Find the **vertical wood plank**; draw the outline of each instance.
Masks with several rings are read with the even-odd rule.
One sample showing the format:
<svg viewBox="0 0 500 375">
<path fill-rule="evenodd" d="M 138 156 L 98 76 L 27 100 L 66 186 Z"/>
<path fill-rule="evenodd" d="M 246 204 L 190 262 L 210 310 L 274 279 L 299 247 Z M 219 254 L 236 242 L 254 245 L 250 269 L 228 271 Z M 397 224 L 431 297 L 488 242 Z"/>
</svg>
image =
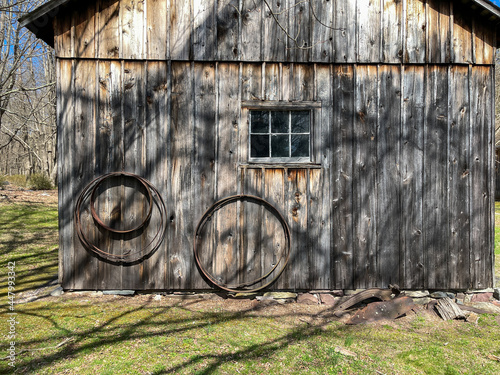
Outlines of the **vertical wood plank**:
<svg viewBox="0 0 500 375">
<path fill-rule="evenodd" d="M 192 172 L 192 194 L 194 219 L 197 221 L 214 202 L 216 187 L 215 165 L 216 155 L 216 72 L 215 64 L 211 63 L 194 64 L 194 150 Z M 223 240 L 229 244 L 226 250 L 226 255 L 232 259 L 227 260 L 232 264 L 237 252 L 237 248 L 229 245 L 237 244 L 235 230 L 231 230 Z M 198 272 L 194 265 L 194 259 L 189 259 L 193 266 L 191 272 L 193 277 L 192 284 L 194 288 L 206 287 L 206 283 L 198 276 Z M 211 242 L 205 241 L 206 246 L 211 246 Z M 233 214 L 233 224 L 237 214 Z M 225 231 L 225 221 L 222 225 Z"/>
<path fill-rule="evenodd" d="M 400 0 L 382 0 L 382 37 L 381 46 L 382 52 L 381 61 L 387 63 L 398 63 L 402 61 L 403 53 L 403 2 Z"/>
<path fill-rule="evenodd" d="M 354 259 L 354 288 L 367 288 L 375 285 L 377 268 L 376 260 L 377 218 L 377 203 L 376 199 L 378 187 L 376 183 L 377 157 L 378 95 L 378 73 L 377 66 L 357 66 L 356 72 L 355 95 L 354 145 L 353 176 L 353 222 L 354 230 L 353 237 Z"/>
<path fill-rule="evenodd" d="M 161 0 L 147 0 L 146 5 L 146 22 L 147 26 L 146 45 L 146 55 L 148 59 L 159 60 L 163 60 L 168 58 L 167 47 L 168 39 L 167 35 L 169 35 L 167 20 L 168 16 L 168 8 L 169 2 Z"/>
<path fill-rule="evenodd" d="M 75 99 L 74 148 L 72 151 L 73 155 L 81 155 L 74 163 L 72 168 L 74 196 L 76 197 L 94 177 L 94 171 L 93 167 L 95 158 L 95 108 L 93 99 L 96 92 L 96 63 L 93 61 L 86 61 L 75 63 Z M 95 257 L 82 246 L 78 238 L 75 238 L 74 249 L 75 254 L 74 265 L 75 269 L 74 276 L 74 285 L 75 289 L 95 289 L 96 285 L 96 279 L 97 261 Z"/>
<path fill-rule="evenodd" d="M 410 66 L 403 69 L 403 88 L 402 92 L 403 98 L 401 159 L 402 203 L 402 236 L 401 240 L 404 257 L 404 281 L 400 287 L 411 289 L 424 289 L 424 255 L 422 229 L 423 225 L 422 207 L 423 201 L 423 172 L 424 168 L 423 159 L 424 142 L 423 138 L 424 132 L 424 107 L 425 81 L 424 68 L 420 66 Z"/>
<path fill-rule="evenodd" d="M 321 0 L 310 3 L 311 30 L 312 39 L 311 48 L 311 57 L 313 62 L 332 62 L 335 54 L 333 47 L 333 36 L 336 31 L 333 30 L 334 26 L 334 1 L 326 0 Z"/>
<path fill-rule="evenodd" d="M 206 0 L 204 1 L 194 1 L 193 4 L 193 51 L 194 59 L 199 60 L 214 60 L 216 51 L 216 12 L 216 0 Z"/>
<path fill-rule="evenodd" d="M 265 100 L 271 101 L 275 101 L 279 100 L 281 82 L 280 81 L 280 68 L 279 64 L 265 64 L 264 92 L 264 96 Z"/>
<path fill-rule="evenodd" d="M 470 119 L 469 106 L 469 68 L 465 66 L 453 66 L 450 73 L 450 103 L 449 150 L 448 154 L 449 172 L 449 198 L 450 226 L 449 230 L 450 246 L 450 257 L 448 265 L 450 279 L 447 286 L 458 290 L 465 285 L 469 284 L 468 276 L 469 272 L 469 229 L 470 225 L 469 198 L 470 183 L 469 154 Z"/>
<path fill-rule="evenodd" d="M 74 34 L 74 52 L 76 57 L 87 58 L 93 58 L 95 55 L 96 29 L 95 31 L 96 8 L 94 4 L 84 3 L 86 4 L 80 4 L 74 9 L 72 17 L 75 31 Z"/>
<path fill-rule="evenodd" d="M 166 62 L 148 62 L 146 69 L 147 78 L 146 83 L 145 143 L 147 147 L 144 176 L 156 187 L 163 198 L 166 194 L 168 181 L 165 174 L 168 151 L 168 110 L 167 95 L 169 76 Z M 166 247 L 171 245 L 164 241 L 151 257 L 144 261 L 144 268 L 142 284 L 144 289 L 166 289 L 165 277 Z M 153 240 L 156 228 L 161 224 L 159 216 L 153 216 L 149 225 L 152 231 L 146 239 L 147 243 Z M 168 220 L 169 210 L 163 219 Z M 158 209 L 155 207 L 155 214 Z"/>
<path fill-rule="evenodd" d="M 192 33 L 192 24 L 191 20 L 192 16 L 191 7 L 191 0 L 184 1 L 170 0 L 170 39 L 169 43 L 170 47 L 170 56 L 172 60 L 189 60 L 192 56 L 192 42 L 193 38 Z"/>
<path fill-rule="evenodd" d="M 99 16 L 98 29 L 97 27 L 98 32 L 97 36 L 99 49 L 97 54 L 99 58 L 118 58 L 120 55 L 120 46 L 121 48 L 120 39 L 121 38 L 120 31 L 120 1 L 116 0 L 100 0 L 99 4 L 100 8 Z"/>
<path fill-rule="evenodd" d="M 356 182 L 353 173 L 354 140 L 353 125 L 356 117 L 354 105 L 355 101 L 355 79 L 353 66 L 334 66 L 333 71 L 333 126 L 331 132 L 333 154 L 331 167 L 332 211 L 332 262 L 334 262 L 334 281 L 333 288 L 344 289 L 354 289 L 354 275 L 353 212 L 354 194 L 353 187 Z"/>
<path fill-rule="evenodd" d="M 400 166 L 401 118 L 401 72 L 400 67 L 383 65 L 379 69 L 379 78 L 380 82 L 379 93 L 379 120 L 377 130 L 377 192 L 376 196 L 377 204 L 377 255 L 378 277 L 377 284 L 382 287 L 391 284 L 401 285 L 402 258 L 400 252 L 400 239 L 402 214 L 401 209 Z"/>
<path fill-rule="evenodd" d="M 242 64 L 242 82 L 241 86 L 242 92 L 242 100 L 264 100 L 263 92 L 262 79 L 262 66 L 259 64 Z"/>
<path fill-rule="evenodd" d="M 314 131 L 313 147 L 316 161 L 322 164 L 322 169 L 311 169 L 309 173 L 309 187 L 310 193 L 309 202 L 309 226 L 311 235 L 310 244 L 312 262 L 317 281 L 313 285 L 320 289 L 331 289 L 334 278 L 334 269 L 333 254 L 331 245 L 332 237 L 332 190 L 331 183 L 333 155 L 332 133 L 336 131 L 333 119 L 334 113 L 332 82 L 332 66 L 320 64 L 316 69 L 316 99 L 322 103 L 321 111 L 313 111 Z"/>
<path fill-rule="evenodd" d="M 495 40 L 496 36 L 494 31 L 486 24 L 475 18 L 473 20 L 473 37 L 474 43 L 473 56 L 476 64 L 494 64 L 495 58 Z"/>
<path fill-rule="evenodd" d="M 447 63 L 451 61 L 451 37 L 450 18 L 451 14 L 450 7 L 450 2 L 445 2 L 437 0 L 427 0 L 427 30 L 428 36 L 427 55 L 426 57 L 427 63 L 437 64 L 438 63 Z"/>
<path fill-rule="evenodd" d="M 292 91 L 290 94 L 291 99 L 295 101 L 311 101 L 315 100 L 315 88 L 314 69 L 314 65 L 298 64 L 294 64 L 293 66 L 292 77 L 293 81 Z"/>
<path fill-rule="evenodd" d="M 268 0 L 271 10 L 265 6 L 263 8 L 263 19 L 262 50 L 262 56 L 265 61 L 275 62 L 284 61 L 286 56 L 286 51 L 288 42 L 288 38 L 280 27 L 280 25 L 286 27 L 288 24 L 288 20 L 287 1 L 275 0 Z"/>
<path fill-rule="evenodd" d="M 71 17 L 64 17 L 60 16 L 54 18 L 54 45 L 55 53 L 57 57 L 73 57 L 72 40 L 72 21 Z"/>
<path fill-rule="evenodd" d="M 262 14 L 264 7 L 263 2 L 256 2 L 252 0 L 241 0 L 242 7 L 241 8 L 241 44 L 240 49 L 242 61 L 261 61 L 261 38 L 263 37 L 262 30 Z"/>
<path fill-rule="evenodd" d="M 381 58 L 380 54 L 381 40 L 381 0 L 357 0 L 357 15 L 356 19 L 357 23 L 357 30 L 356 34 L 358 39 L 357 57 L 358 62 L 365 62 L 373 63 L 380 62 Z"/>
<path fill-rule="evenodd" d="M 288 32 L 293 39 L 289 39 L 288 44 L 288 61 L 299 62 L 308 62 L 311 57 L 312 36 L 311 31 L 311 17 L 309 3 L 296 2 L 294 6 L 289 9 L 289 23 Z"/>
<path fill-rule="evenodd" d="M 238 60 L 240 53 L 240 15 L 241 13 L 239 0 L 217 0 L 217 17 L 216 21 L 217 33 L 217 55 L 219 60 L 226 61 L 234 61 Z"/>
<path fill-rule="evenodd" d="M 458 63 L 473 63 L 472 44 L 473 37 L 472 32 L 472 18 L 470 14 L 470 10 L 457 4 L 453 4 L 453 42 L 452 46 L 453 50 L 453 62 Z"/>
<path fill-rule="evenodd" d="M 194 113 L 193 71 L 190 63 L 178 62 L 172 63 L 171 120 L 171 155 L 175 155 L 171 162 L 172 164 L 170 172 L 171 195 L 168 199 L 168 205 L 173 208 L 168 231 L 168 240 L 170 244 L 177 244 L 169 247 L 169 286 L 174 289 L 182 289 L 189 288 L 192 277 L 191 270 L 193 265 L 191 252 L 192 246 L 191 236 L 194 231 L 192 208 L 193 210 L 192 179 L 192 152 L 194 136 L 193 111 Z"/>
<path fill-rule="evenodd" d="M 358 31 L 356 18 L 357 16 L 357 1 L 334 0 L 335 7 L 334 8 L 334 42 L 333 46 L 334 52 L 334 56 L 333 61 L 339 63 L 348 62 L 352 63 L 357 61 L 357 51 L 356 47 Z"/>
<path fill-rule="evenodd" d="M 262 250 L 261 261 L 262 267 L 260 276 L 267 274 L 275 265 L 282 255 L 285 248 L 285 238 L 280 224 L 275 215 L 271 214 L 269 210 L 263 208 L 262 212 L 261 233 L 261 252 Z M 272 205 L 280 212 L 284 215 L 285 197 L 285 186 L 286 176 L 284 168 L 266 168 L 264 171 L 264 190 L 261 196 Z M 263 284 L 269 281 L 276 276 L 276 271 L 269 275 L 267 279 L 263 280 Z M 279 282 L 272 286 L 275 288 L 284 280 L 280 280 Z M 284 262 L 284 256 L 283 258 L 281 262 Z"/>
<path fill-rule="evenodd" d="M 74 198 L 73 193 L 73 160 L 71 153 L 74 146 L 73 130 L 74 126 L 74 79 L 73 62 L 69 60 L 56 59 L 57 71 L 57 88 L 58 148 L 60 155 L 58 159 L 58 172 L 59 228 L 59 262 L 61 267 L 59 271 L 62 282 L 62 287 L 66 289 L 74 289 L 75 286 L 73 274 L 74 270 L 74 254 L 73 242 L 74 238 L 73 207 Z"/>
<path fill-rule="evenodd" d="M 426 7 L 425 0 L 406 0 L 406 19 L 402 21 L 406 23 L 405 29 L 406 31 L 406 35 L 404 39 L 404 63 L 424 63 L 426 60 L 426 31 L 427 27 L 426 20 Z"/>
<path fill-rule="evenodd" d="M 470 210 L 471 223 L 470 236 L 470 253 L 471 281 L 470 289 L 481 289 L 492 286 L 492 248 L 490 232 L 492 227 L 490 211 L 494 194 L 490 189 L 489 177 L 492 179 L 489 160 L 492 137 L 491 136 L 491 127 L 493 123 L 490 110 L 492 103 L 492 71 L 490 67 L 475 66 L 471 68 L 470 79 L 471 117 L 471 151 L 470 179 L 471 183 Z"/>
<path fill-rule="evenodd" d="M 424 226 L 424 248 L 426 252 L 425 266 L 426 288 L 440 288 L 448 282 L 448 251 L 449 247 L 448 230 L 448 177 L 447 163 L 448 127 L 448 75 L 446 66 L 429 66 L 427 69 L 425 107 L 424 161 L 424 204 L 423 208 Z"/>
<path fill-rule="evenodd" d="M 96 135 L 96 158 L 98 162 L 96 166 L 97 174 L 101 175 L 122 170 L 124 158 L 122 112 L 121 102 L 122 92 L 122 67 L 120 62 L 110 61 L 108 62 L 99 62 L 98 71 L 99 82 L 98 99 L 98 115 Z M 98 264 L 97 288 L 101 289 L 116 288 L 121 288 L 121 269 L 116 265 L 100 260 Z M 120 245 L 104 236 L 100 236 L 98 246 L 105 251 L 112 254 L 118 254 L 122 251 Z M 118 201 L 108 192 L 103 192 L 103 202 L 99 209 L 99 213 L 111 213 Z M 104 188 L 111 188 L 106 183 Z"/>
<path fill-rule="evenodd" d="M 123 58 L 130 59 L 144 59 L 145 44 L 144 25 L 145 20 L 144 9 L 144 1 L 132 0 L 120 0 L 121 4 L 120 10 L 121 14 L 122 34 Z"/>
<path fill-rule="evenodd" d="M 286 194 L 287 206 L 287 219 L 290 227 L 292 240 L 290 270 L 291 284 L 294 289 L 310 289 L 311 283 L 311 279 L 309 259 L 308 238 L 307 234 L 308 226 L 308 210 L 307 194 L 308 176 L 307 169 L 289 169 L 287 173 L 287 189 Z"/>
</svg>

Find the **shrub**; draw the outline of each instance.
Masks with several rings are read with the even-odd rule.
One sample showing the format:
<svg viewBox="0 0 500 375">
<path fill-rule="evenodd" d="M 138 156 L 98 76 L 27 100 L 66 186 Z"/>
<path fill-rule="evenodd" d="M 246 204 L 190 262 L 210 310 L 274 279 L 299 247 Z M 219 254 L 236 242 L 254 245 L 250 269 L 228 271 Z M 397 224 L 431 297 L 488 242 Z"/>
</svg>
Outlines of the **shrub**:
<svg viewBox="0 0 500 375">
<path fill-rule="evenodd" d="M 26 187 L 27 185 L 27 177 L 24 175 L 9 175 L 11 176 L 6 176 L 7 181 L 11 184 L 20 187 Z"/>
<path fill-rule="evenodd" d="M 48 190 L 53 189 L 53 187 L 52 183 L 48 177 L 46 175 L 42 174 L 34 174 L 30 177 L 29 182 L 29 187 L 34 190 Z"/>
<path fill-rule="evenodd" d="M 8 181 L 7 182 L 6 176 L 0 174 L 0 190 L 3 190 Z"/>
</svg>

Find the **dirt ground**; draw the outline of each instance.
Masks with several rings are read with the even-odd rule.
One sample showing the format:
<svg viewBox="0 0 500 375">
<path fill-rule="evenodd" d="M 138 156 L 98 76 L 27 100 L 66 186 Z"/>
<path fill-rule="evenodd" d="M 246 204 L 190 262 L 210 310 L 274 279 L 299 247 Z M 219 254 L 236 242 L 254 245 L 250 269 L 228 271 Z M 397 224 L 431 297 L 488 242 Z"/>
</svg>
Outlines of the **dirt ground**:
<svg viewBox="0 0 500 375">
<path fill-rule="evenodd" d="M 14 185 L 8 185 L 3 188 L 5 189 L 0 190 L 0 203 L 4 202 L 11 203 L 20 203 L 43 204 L 57 204 L 58 200 L 58 190 L 38 190 L 36 191 L 18 187 Z"/>
</svg>

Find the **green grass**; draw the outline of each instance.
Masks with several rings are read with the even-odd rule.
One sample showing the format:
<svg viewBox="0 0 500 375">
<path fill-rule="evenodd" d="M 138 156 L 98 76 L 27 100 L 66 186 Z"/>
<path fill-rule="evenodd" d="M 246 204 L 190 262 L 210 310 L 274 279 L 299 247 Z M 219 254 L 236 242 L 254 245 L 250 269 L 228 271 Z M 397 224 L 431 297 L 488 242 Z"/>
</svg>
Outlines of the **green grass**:
<svg viewBox="0 0 500 375">
<path fill-rule="evenodd" d="M 16 348 L 18 355 L 14 374 L 164 374 L 345 374 L 500 374 L 500 364 L 490 356 L 500 356 L 499 318 L 490 315 L 482 316 L 478 325 L 458 321 L 444 322 L 422 314 L 392 322 L 358 326 L 347 326 L 326 317 L 330 312 L 325 310 L 322 315 L 301 305 L 276 306 L 238 311 L 222 308 L 222 301 L 184 300 L 165 298 L 157 302 L 149 296 L 115 297 L 76 296 L 70 293 L 58 298 L 41 299 L 35 302 L 15 305 L 17 315 Z M 8 331 L 6 266 L 9 261 L 16 261 L 16 293 L 35 288 L 54 278 L 57 272 L 57 215 L 55 206 L 0 204 L 0 292 L 1 296 L 0 335 L 0 357 L 5 357 L 8 347 L 5 338 Z M 13 373 L 6 360 L 0 360 L 0 373 Z M 356 355 L 345 355 L 346 350 Z"/>
</svg>

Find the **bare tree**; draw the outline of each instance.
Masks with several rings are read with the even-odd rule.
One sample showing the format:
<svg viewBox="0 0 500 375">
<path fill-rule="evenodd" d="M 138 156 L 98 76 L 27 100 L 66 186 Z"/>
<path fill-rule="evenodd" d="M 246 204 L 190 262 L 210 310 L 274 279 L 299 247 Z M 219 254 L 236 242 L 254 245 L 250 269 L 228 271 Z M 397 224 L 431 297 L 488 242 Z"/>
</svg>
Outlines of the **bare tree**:
<svg viewBox="0 0 500 375">
<path fill-rule="evenodd" d="M 20 16 L 25 14 L 46 1 L 40 0 L 0 0 L 0 45 L 1 49 L 0 64 L 0 156 L 0 172 L 6 173 L 27 174 L 42 172 L 55 179 L 56 138 L 55 105 L 55 79 L 53 51 L 35 38 L 29 31 L 20 28 L 17 21 Z"/>
</svg>

